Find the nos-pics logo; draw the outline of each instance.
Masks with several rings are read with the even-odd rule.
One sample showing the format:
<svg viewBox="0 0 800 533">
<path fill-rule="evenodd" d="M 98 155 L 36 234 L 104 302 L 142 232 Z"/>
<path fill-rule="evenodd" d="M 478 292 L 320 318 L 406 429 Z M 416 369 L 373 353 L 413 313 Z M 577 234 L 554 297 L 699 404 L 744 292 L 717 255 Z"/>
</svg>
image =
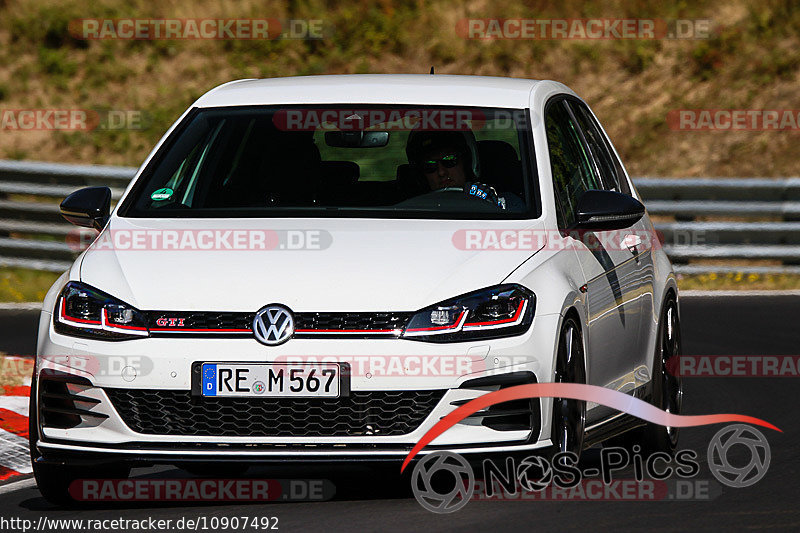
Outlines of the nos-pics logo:
<svg viewBox="0 0 800 533">
<path fill-rule="evenodd" d="M 417 500 L 425 509 L 437 513 L 452 513 L 464 507 L 473 497 L 477 485 L 472 465 L 463 456 L 449 451 L 438 451 L 423 456 L 414 467 L 411 478 L 412 490 Z M 708 464 L 712 474 L 720 483 L 733 488 L 742 488 L 750 486 L 762 479 L 768 470 L 771 459 L 770 447 L 765 436 L 752 426 L 740 424 L 723 427 L 712 438 L 707 451 Z M 543 457 L 534 455 L 524 459 L 511 469 L 520 488 L 528 492 L 542 492 L 554 483 L 558 485 L 553 466 Z M 740 450 L 747 449 L 750 456 L 746 464 L 732 460 L 736 455 L 734 448 Z M 484 461 L 484 477 L 486 477 L 486 465 L 491 461 Z M 570 485 L 577 483 L 579 479 L 574 479 Z"/>
</svg>

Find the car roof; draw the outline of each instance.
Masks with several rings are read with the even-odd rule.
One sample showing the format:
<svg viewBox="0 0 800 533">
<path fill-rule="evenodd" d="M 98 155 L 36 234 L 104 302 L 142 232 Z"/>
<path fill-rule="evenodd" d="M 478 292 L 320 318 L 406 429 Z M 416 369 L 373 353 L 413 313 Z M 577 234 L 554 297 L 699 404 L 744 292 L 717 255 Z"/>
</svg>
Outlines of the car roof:
<svg viewBox="0 0 800 533">
<path fill-rule="evenodd" d="M 542 81 L 526 79 L 480 76 L 413 74 L 383 74 L 379 75 L 328 75 L 239 80 L 224 84 L 206 93 L 194 105 L 198 107 L 213 107 L 255 105 L 362 103 L 367 104 L 440 105 L 524 108 L 529 106 L 531 92 Z"/>
</svg>

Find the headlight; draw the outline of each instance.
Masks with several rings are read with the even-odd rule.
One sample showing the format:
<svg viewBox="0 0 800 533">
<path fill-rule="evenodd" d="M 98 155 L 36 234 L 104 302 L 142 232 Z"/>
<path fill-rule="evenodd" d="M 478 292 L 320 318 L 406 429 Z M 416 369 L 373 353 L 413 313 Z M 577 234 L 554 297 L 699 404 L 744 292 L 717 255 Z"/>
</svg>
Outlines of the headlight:
<svg viewBox="0 0 800 533">
<path fill-rule="evenodd" d="M 59 333 L 79 337 L 106 340 L 124 340 L 149 336 L 144 315 L 135 308 L 111 296 L 89 286 L 78 282 L 69 282 L 62 291 L 56 302 L 54 313 L 54 329 Z"/>
<path fill-rule="evenodd" d="M 533 293 L 520 285 L 510 284 L 497 286 L 466 294 L 419 311 L 409 321 L 402 334 L 403 338 L 436 342 L 457 342 L 517 335 L 526 331 L 532 322 L 535 306 L 535 297 Z"/>
</svg>

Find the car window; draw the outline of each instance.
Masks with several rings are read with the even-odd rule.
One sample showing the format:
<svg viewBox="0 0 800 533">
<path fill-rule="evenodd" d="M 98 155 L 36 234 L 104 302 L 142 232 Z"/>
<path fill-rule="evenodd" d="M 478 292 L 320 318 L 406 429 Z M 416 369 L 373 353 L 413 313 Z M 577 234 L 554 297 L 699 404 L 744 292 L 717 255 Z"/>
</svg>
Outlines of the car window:
<svg viewBox="0 0 800 533">
<path fill-rule="evenodd" d="M 210 146 L 209 138 L 193 148 L 180 163 L 178 168 L 164 186 L 179 193 L 175 196 L 176 201 L 186 206 L 191 206 L 190 182 L 196 182 L 197 175 L 202 165 L 201 163 Z M 208 137 L 211 138 L 214 132 L 209 132 Z"/>
<path fill-rule="evenodd" d="M 606 188 L 606 189 L 631 195 L 625 174 L 620 162 L 615 156 L 599 126 L 584 104 L 570 100 L 569 104 L 583 132 Z"/>
<path fill-rule="evenodd" d="M 556 201 L 559 228 L 564 228 L 574 222 L 577 202 L 584 191 L 591 190 L 598 190 L 603 188 L 587 150 L 580 137 L 577 125 L 570 115 L 563 100 L 551 103 L 546 110 L 546 130 Z"/>
<path fill-rule="evenodd" d="M 151 161 L 119 210 L 120 216 L 162 217 L 283 216 L 304 216 L 455 217 L 495 218 L 491 214 L 516 218 L 530 218 L 534 213 L 532 203 L 531 134 L 526 111 L 495 108 L 453 108 L 422 106 L 373 107 L 332 105 L 284 107 L 256 106 L 202 109 L 189 116 Z M 466 194 L 454 194 L 456 188 Z"/>
<path fill-rule="evenodd" d="M 359 181 L 373 181 L 390 182 L 396 180 L 398 161 L 406 159 L 405 150 L 409 132 L 400 130 L 392 131 L 386 146 L 378 148 L 366 148 L 334 147 L 327 145 L 324 138 L 325 129 L 317 129 L 313 135 L 314 143 L 320 151 L 321 161 L 350 161 L 356 163 L 359 169 Z"/>
</svg>

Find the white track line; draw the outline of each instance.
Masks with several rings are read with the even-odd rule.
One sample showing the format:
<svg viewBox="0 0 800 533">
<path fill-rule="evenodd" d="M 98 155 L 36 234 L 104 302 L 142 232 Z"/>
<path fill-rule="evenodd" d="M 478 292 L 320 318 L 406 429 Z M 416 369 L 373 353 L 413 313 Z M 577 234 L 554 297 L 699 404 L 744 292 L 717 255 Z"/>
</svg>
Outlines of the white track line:
<svg viewBox="0 0 800 533">
<path fill-rule="evenodd" d="M 28 478 L 20 480 L 11 482 L 0 486 L 0 495 L 1 495 L 28 488 L 32 488 L 36 487 L 35 479 L 31 478 Z"/>
<path fill-rule="evenodd" d="M 0 465 L 1 465 L 22 474 L 31 473 L 32 471 L 30 460 L 28 439 L 22 437 L 13 433 L 0 429 Z"/>
<path fill-rule="evenodd" d="M 29 398 L 22 396 L 6 396 L 0 395 L 0 409 L 3 409 L 14 412 L 25 417 L 29 416 Z"/>
<path fill-rule="evenodd" d="M 42 302 L 0 302 L 0 310 L 42 310 Z"/>
</svg>

